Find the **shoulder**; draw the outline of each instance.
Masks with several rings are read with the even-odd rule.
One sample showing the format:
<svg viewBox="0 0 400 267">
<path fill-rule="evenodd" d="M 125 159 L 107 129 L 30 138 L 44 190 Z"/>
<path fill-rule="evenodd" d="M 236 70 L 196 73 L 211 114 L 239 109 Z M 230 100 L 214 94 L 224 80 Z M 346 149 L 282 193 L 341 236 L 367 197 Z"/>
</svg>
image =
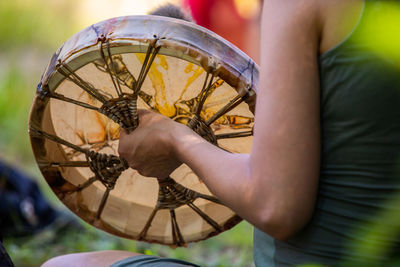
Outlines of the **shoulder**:
<svg viewBox="0 0 400 267">
<path fill-rule="evenodd" d="M 309 39 L 314 36 L 319 41 L 319 52 L 323 53 L 342 41 L 352 30 L 360 17 L 364 0 L 270 0 L 264 2 L 263 13 L 263 24 L 274 23 L 285 25 L 292 28 L 299 35 L 306 35 Z"/>
<path fill-rule="evenodd" d="M 310 21 L 317 20 L 319 15 L 320 2 L 324 0 L 269 0 L 264 2 L 263 9 L 263 13 L 266 13 L 270 16 L 266 16 L 262 19 L 269 20 L 279 16 L 282 22 L 300 19 L 306 20 Z"/>
<path fill-rule="evenodd" d="M 320 0 L 269 0 L 264 2 L 262 13 L 262 19 L 261 28 L 264 34 L 266 31 L 268 35 L 270 33 L 281 35 L 279 36 L 285 35 L 295 37 L 300 37 L 302 36 L 308 39 L 313 39 L 317 40 L 319 38 L 312 38 L 319 35 L 321 27 L 320 23 L 319 6 Z"/>
<path fill-rule="evenodd" d="M 320 49 L 320 53 L 323 53 L 327 51 L 338 44 L 348 36 L 352 31 L 356 25 L 361 15 L 363 7 L 363 0 L 319 0 L 320 4 L 319 9 L 319 15 L 321 23 L 321 32 Z"/>
</svg>

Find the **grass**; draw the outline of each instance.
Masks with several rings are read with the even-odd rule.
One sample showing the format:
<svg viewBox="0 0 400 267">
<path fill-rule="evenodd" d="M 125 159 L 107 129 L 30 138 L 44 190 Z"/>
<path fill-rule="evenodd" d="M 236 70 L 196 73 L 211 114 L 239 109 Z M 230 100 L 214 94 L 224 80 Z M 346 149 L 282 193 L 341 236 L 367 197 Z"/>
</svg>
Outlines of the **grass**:
<svg viewBox="0 0 400 267">
<path fill-rule="evenodd" d="M 30 267 L 38 266 L 48 259 L 55 256 L 71 253 L 104 250 L 124 250 L 151 255 L 176 258 L 186 260 L 204 266 L 212 267 L 235 266 L 253 266 L 252 261 L 252 228 L 248 223 L 244 222 L 233 229 L 218 236 L 202 242 L 190 244 L 187 248 L 178 248 L 174 249 L 166 246 L 145 243 L 119 238 L 108 234 L 89 225 L 85 224 L 84 231 L 69 230 L 57 233 L 50 230 L 46 230 L 30 238 L 8 239 L 4 242 L 5 246 L 16 266 L 23 266 Z"/>
</svg>

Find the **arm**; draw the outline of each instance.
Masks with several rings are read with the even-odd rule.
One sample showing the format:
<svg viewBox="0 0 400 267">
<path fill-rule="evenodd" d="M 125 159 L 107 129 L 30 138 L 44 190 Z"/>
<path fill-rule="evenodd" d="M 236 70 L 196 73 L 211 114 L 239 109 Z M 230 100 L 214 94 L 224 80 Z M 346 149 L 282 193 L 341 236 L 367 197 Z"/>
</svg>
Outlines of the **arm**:
<svg viewBox="0 0 400 267">
<path fill-rule="evenodd" d="M 263 12 L 261 47 L 261 70 L 255 120 L 255 132 L 252 151 L 250 155 L 228 153 L 204 141 L 185 126 L 177 124 L 164 117 L 148 112 L 141 111 L 141 125 L 130 136 L 122 132 L 119 151 L 122 156 L 127 159 L 131 166 L 147 176 L 165 177 L 181 162 L 188 164 L 219 199 L 245 219 L 258 228 L 278 239 L 284 239 L 296 232 L 308 221 L 313 211 L 318 184 L 320 140 L 319 133 L 319 89 L 317 60 L 319 36 L 315 1 L 270 0 L 265 2 Z M 145 165 L 146 160 L 155 160 L 153 167 Z M 164 154 L 158 156 L 155 148 Z"/>
</svg>

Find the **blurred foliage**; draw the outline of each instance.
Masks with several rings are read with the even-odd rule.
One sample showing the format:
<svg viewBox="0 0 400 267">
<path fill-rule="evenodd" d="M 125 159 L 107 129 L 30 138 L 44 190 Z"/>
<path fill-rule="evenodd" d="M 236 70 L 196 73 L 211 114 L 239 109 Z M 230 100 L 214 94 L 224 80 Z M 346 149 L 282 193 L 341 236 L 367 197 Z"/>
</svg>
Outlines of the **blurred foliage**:
<svg viewBox="0 0 400 267">
<path fill-rule="evenodd" d="M 188 248 L 178 248 L 174 249 L 167 246 L 148 244 L 149 243 L 138 242 L 116 237 L 96 229 L 89 225 L 85 224 L 85 231 L 70 230 L 57 233 L 50 230 L 45 230 L 33 238 L 13 239 L 9 239 L 5 241 L 5 245 L 16 266 L 33 267 L 38 266 L 48 259 L 52 257 L 69 253 L 83 252 L 105 250 L 123 250 L 142 253 L 149 255 L 155 255 L 166 257 L 178 258 L 204 266 L 214 267 L 233 266 L 243 266 L 241 267 L 253 266 L 252 261 L 252 228 L 249 224 L 244 222 L 235 227 L 235 229 L 224 233 L 211 239 L 197 243 L 189 244 Z"/>
<path fill-rule="evenodd" d="M 41 177 L 33 157 L 30 146 L 27 127 L 30 107 L 36 91 L 36 86 L 51 56 L 62 43 L 78 30 L 79 21 L 77 8 L 80 2 L 76 0 L 0 0 L 0 79 L 0 156 L 12 162 L 37 178 L 44 193 L 55 206 L 60 206 L 60 202 L 54 195 Z M 8 239 L 4 242 L 7 249 L 16 266 L 38 266 L 48 259 L 62 254 L 112 249 L 125 250 L 143 253 L 183 259 L 195 262 L 205 266 L 252 266 L 252 228 L 248 223 L 243 223 L 234 229 L 210 240 L 192 244 L 187 248 L 181 248 L 173 249 L 167 246 L 155 245 L 118 238 L 96 229 L 89 225 L 85 224 L 85 231 L 78 231 L 73 229 L 56 232 L 52 229 L 48 229 L 30 238 Z"/>
<path fill-rule="evenodd" d="M 29 112 L 34 94 L 41 75 L 51 55 L 76 29 L 74 5 L 75 1 L 60 0 L 56 1 L 34 0 L 2 0 L 0 4 L 0 109 L 0 155 L 23 166 L 33 166 L 33 161 L 27 131 Z"/>
<path fill-rule="evenodd" d="M 397 1 L 380 1 L 375 9 L 371 10 L 365 14 L 363 18 L 365 26 L 358 30 L 362 34 L 356 34 L 356 41 L 382 56 L 392 60 L 400 58 L 400 36 L 399 32 L 400 26 L 400 6 Z"/>
<path fill-rule="evenodd" d="M 63 1 L 59 0 L 55 1 L 37 0 L 2 0 L 0 3 L 0 18 L 2 23 L 0 23 L 0 47 L 9 49 L 15 46 L 18 48 L 27 46 L 28 47 L 33 45 L 45 48 L 53 48 L 60 45 L 70 36 L 76 31 L 74 0 L 70 1 Z"/>
<path fill-rule="evenodd" d="M 0 132 L 0 148 L 3 153 L 13 154 L 10 150 L 15 150 L 20 152 L 20 159 L 27 160 L 30 156 L 30 151 L 26 150 L 30 147 L 27 135 L 27 115 L 29 112 L 30 103 L 32 100 L 32 94 L 26 93 L 28 86 L 27 81 L 21 73 L 13 66 L 3 72 L 0 81 L 0 129 L 2 129 Z"/>
<path fill-rule="evenodd" d="M 393 255 L 393 251 L 396 251 L 395 244 L 400 236 L 400 213 L 398 213 L 398 207 L 400 207 L 400 195 L 397 195 L 386 204 L 387 209 L 379 211 L 372 221 L 362 227 L 356 232 L 356 235 L 359 239 L 348 245 L 348 250 L 353 251 L 354 255 L 367 255 L 373 259 L 377 259 L 377 262 L 371 260 L 367 260 L 362 257 L 349 259 L 343 262 L 341 266 L 379 266 L 379 259 L 391 258 L 391 260 L 384 265 L 389 266 L 400 266 L 400 255 Z M 385 242 L 387 240 L 391 240 L 391 243 Z M 391 255 L 388 253 L 392 252 Z"/>
<path fill-rule="evenodd" d="M 32 173 L 38 174 L 38 170 L 34 162 L 28 139 L 27 126 L 30 106 L 41 74 L 54 51 L 78 29 L 79 21 L 77 9 L 78 0 L 0 0 L 0 156 L 8 158 Z M 62 254 L 80 252 L 111 249 L 126 250 L 143 253 L 183 259 L 206 266 L 218 267 L 223 266 L 252 266 L 252 227 L 246 223 L 242 223 L 234 229 L 209 240 L 194 244 L 190 244 L 188 248 L 180 248 L 174 249 L 164 246 L 131 241 L 112 236 L 85 224 L 85 232 L 72 230 L 62 233 L 56 233 L 50 230 L 46 230 L 34 237 L 22 239 L 7 239 L 5 244 L 16 266 L 38 266 L 49 258 Z M 354 244 L 348 249 L 353 249 L 361 254 L 365 253 L 377 255 L 383 255 L 388 248 L 376 246 L 377 240 L 382 235 L 393 235 L 399 232 L 400 214 L 391 212 L 379 215 L 379 220 L 367 227 L 368 231 L 361 233 L 365 241 Z M 378 19 L 377 23 L 385 23 L 391 19 L 387 32 L 378 32 L 374 34 L 389 36 L 386 43 L 378 44 L 390 53 L 398 53 L 399 41 L 399 36 L 392 34 L 399 29 L 400 10 L 393 9 L 393 16 Z M 44 184 L 44 179 L 37 179 L 41 183 L 45 194 L 58 206 L 59 202 Z M 343 266 L 369 266 L 373 263 L 360 262 L 346 262 Z M 394 262 L 392 266 L 400 266 L 400 260 Z M 400 206 L 400 198 L 395 204 Z"/>
</svg>

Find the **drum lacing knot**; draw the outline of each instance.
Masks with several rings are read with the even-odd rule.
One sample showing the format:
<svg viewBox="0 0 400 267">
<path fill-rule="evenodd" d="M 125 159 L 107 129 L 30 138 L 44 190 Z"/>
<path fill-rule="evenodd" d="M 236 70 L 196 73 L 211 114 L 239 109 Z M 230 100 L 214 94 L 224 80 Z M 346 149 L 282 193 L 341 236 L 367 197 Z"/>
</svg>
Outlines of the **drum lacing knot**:
<svg viewBox="0 0 400 267">
<path fill-rule="evenodd" d="M 100 35 L 97 40 L 99 42 L 103 43 L 107 41 L 107 37 L 103 34 L 100 34 Z"/>
<path fill-rule="evenodd" d="M 194 201 L 196 197 L 196 192 L 189 189 L 177 183 L 171 178 L 165 178 L 167 179 L 158 180 L 160 188 L 159 189 L 159 194 L 158 198 L 157 207 L 161 209 L 175 209 L 183 205 L 190 203 Z"/>
<path fill-rule="evenodd" d="M 211 143 L 217 145 L 217 139 L 212 130 L 198 115 L 196 115 L 192 117 L 187 126 L 190 128 L 206 140 Z"/>
<path fill-rule="evenodd" d="M 148 231 L 157 212 L 160 210 L 168 209 L 170 213 L 173 243 L 179 246 L 185 245 L 186 244 L 179 227 L 175 210 L 181 206 L 186 205 L 199 215 L 204 220 L 215 229 L 215 232 L 222 232 L 223 228 L 214 220 L 194 204 L 195 200 L 199 198 L 208 200 L 218 204 L 222 204 L 219 200 L 212 196 L 205 195 L 190 189 L 186 188 L 173 180 L 173 179 L 169 177 L 163 180 L 158 179 L 159 187 L 159 191 L 157 204 L 147 221 L 143 229 L 140 233 L 138 239 L 141 240 L 145 239 Z"/>
<path fill-rule="evenodd" d="M 105 115 L 112 120 L 117 123 L 123 128 L 127 130 L 130 134 L 138 125 L 138 121 L 139 121 L 137 113 L 137 96 L 133 95 L 124 94 L 122 97 L 111 99 L 104 103 L 100 109 L 101 113 Z"/>
<path fill-rule="evenodd" d="M 129 168 L 129 167 L 126 161 L 114 155 L 110 155 L 98 153 L 93 151 L 89 151 L 86 156 L 89 163 L 89 167 L 94 173 L 97 179 L 101 181 L 101 183 L 109 189 L 113 189 L 117 180 L 123 171 Z"/>
</svg>

